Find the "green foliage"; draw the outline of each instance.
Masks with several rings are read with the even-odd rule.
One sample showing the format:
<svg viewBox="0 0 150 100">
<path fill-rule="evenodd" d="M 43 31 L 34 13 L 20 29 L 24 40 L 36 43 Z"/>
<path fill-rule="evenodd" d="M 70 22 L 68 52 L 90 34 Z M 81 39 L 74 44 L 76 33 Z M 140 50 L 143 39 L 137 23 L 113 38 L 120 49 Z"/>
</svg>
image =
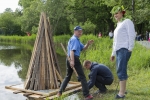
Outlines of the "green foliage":
<svg viewBox="0 0 150 100">
<path fill-rule="evenodd" d="M 85 60 L 89 60 L 94 61 L 105 64 L 106 65 L 112 68 L 113 67 L 115 67 L 115 63 L 110 61 L 110 57 L 112 52 L 112 39 L 109 39 L 109 37 L 105 37 L 99 38 L 93 35 L 83 35 L 82 37 L 81 35 L 80 41 L 84 44 L 86 44 L 88 40 L 93 39 L 94 41 L 94 43 L 90 46 L 88 50 L 82 52 L 80 58 L 82 63 Z M 134 70 L 134 69 L 149 68 L 150 66 L 150 61 L 149 63 L 150 57 L 150 50 L 142 46 L 137 42 L 135 42 L 135 46 L 133 50 L 132 55 L 129 62 L 129 69 Z M 60 35 L 62 36 L 56 36 L 54 37 L 54 41 L 56 44 L 60 44 L 61 43 L 66 44 L 66 47 L 68 41 L 71 36 L 67 35 L 62 35 L 64 36 Z"/>
<path fill-rule="evenodd" d="M 123 5 L 126 10 L 126 17 L 133 19 L 137 33 L 143 34 L 146 30 L 150 31 L 150 1 L 148 0 L 19 0 L 19 4 L 22 8 L 23 9 L 18 9 L 14 12 L 9 8 L 7 8 L 5 12 L 1 14 L 0 15 L 0 34 L 9 35 L 25 35 L 24 33 L 28 32 L 33 33 L 37 33 L 39 22 L 41 12 L 45 12 L 49 18 L 50 20 L 51 25 L 51 29 L 54 35 L 72 34 L 71 33 L 72 31 L 74 26 L 80 25 L 84 27 L 85 28 L 85 32 L 86 34 L 91 33 L 95 35 L 99 32 L 102 32 L 103 36 L 105 35 L 106 36 L 110 30 L 114 30 L 115 25 L 113 21 L 111 13 L 110 13 L 112 8 L 116 5 Z"/>
<path fill-rule="evenodd" d="M 150 50 L 145 47 L 144 47 L 141 45 L 137 43 L 135 43 L 135 47 L 132 54 L 131 58 L 129 62 L 129 66 L 132 66 L 128 68 L 135 70 L 134 69 L 134 68 L 138 69 L 145 68 L 149 68 L 150 66 L 150 52 L 149 54 Z"/>
<path fill-rule="evenodd" d="M 96 25 L 94 25 L 91 21 L 87 20 L 83 25 L 81 24 L 82 25 L 78 24 L 84 29 L 83 33 L 85 34 L 94 33 L 95 31 Z"/>
<path fill-rule="evenodd" d="M 12 12 L 8 10 L 8 11 L 3 12 L 5 13 L 0 14 L 0 23 L 1 21 L 0 26 L 0 34 L 5 35 L 12 35 L 17 34 L 18 35 L 22 35 L 23 32 L 21 32 L 21 28 L 19 24 L 18 22 L 17 24 L 17 19 L 18 17 Z"/>
</svg>

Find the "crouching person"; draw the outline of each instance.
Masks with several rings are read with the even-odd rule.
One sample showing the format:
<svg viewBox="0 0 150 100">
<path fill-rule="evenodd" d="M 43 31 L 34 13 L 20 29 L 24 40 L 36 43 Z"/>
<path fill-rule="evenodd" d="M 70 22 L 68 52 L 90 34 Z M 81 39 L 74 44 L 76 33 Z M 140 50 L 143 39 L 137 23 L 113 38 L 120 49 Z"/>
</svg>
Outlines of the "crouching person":
<svg viewBox="0 0 150 100">
<path fill-rule="evenodd" d="M 113 81 L 113 75 L 110 69 L 106 66 L 102 64 L 97 64 L 99 63 L 88 61 L 90 60 L 86 60 L 83 62 L 83 66 L 87 69 L 90 70 L 89 78 L 90 80 L 88 82 L 88 86 L 90 90 L 94 85 L 99 89 L 96 93 L 106 93 L 107 89 L 105 85 L 111 85 Z"/>
</svg>

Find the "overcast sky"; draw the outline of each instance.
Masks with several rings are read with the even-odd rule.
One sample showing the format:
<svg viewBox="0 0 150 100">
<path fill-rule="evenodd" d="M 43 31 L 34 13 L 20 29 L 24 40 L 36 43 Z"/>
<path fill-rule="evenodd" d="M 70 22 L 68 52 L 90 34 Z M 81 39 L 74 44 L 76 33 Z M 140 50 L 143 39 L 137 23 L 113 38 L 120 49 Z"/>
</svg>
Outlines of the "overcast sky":
<svg viewBox="0 0 150 100">
<path fill-rule="evenodd" d="M 19 8 L 18 3 L 19 0 L 0 0 L 0 13 L 3 13 L 4 12 L 6 8 L 11 8 L 14 12 L 16 8 Z"/>
</svg>

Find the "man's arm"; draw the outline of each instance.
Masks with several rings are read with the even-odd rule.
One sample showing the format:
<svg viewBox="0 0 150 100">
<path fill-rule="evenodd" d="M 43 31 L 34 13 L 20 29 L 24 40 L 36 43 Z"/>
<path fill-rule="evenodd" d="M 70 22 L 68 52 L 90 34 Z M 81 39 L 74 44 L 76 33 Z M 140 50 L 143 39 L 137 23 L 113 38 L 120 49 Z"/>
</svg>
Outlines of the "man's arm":
<svg viewBox="0 0 150 100">
<path fill-rule="evenodd" d="M 70 52 L 70 66 L 73 67 L 74 67 L 74 51 L 72 49 Z"/>
<path fill-rule="evenodd" d="M 91 45 L 94 41 L 95 40 L 89 40 L 85 46 L 84 46 L 83 50 L 86 50 L 90 44 Z"/>
<path fill-rule="evenodd" d="M 90 80 L 88 82 L 88 86 L 90 90 L 95 84 L 96 79 L 97 75 L 97 69 L 92 69 L 90 73 Z"/>
</svg>

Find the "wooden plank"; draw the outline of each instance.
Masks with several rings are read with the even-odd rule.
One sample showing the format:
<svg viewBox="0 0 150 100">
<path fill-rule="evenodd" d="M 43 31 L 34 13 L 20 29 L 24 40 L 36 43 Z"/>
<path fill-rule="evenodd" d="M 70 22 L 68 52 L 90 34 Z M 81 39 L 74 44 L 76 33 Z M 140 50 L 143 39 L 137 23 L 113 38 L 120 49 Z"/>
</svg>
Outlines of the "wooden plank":
<svg viewBox="0 0 150 100">
<path fill-rule="evenodd" d="M 33 93 L 25 93 L 22 95 L 28 97 L 29 95 L 33 95 Z"/>
<path fill-rule="evenodd" d="M 33 67 L 35 58 L 35 54 L 37 47 L 38 42 L 41 30 L 41 27 L 44 20 L 43 21 L 42 12 L 41 15 L 39 25 L 37 36 L 35 41 L 34 46 L 31 57 L 29 65 L 28 71 L 26 76 L 25 85 L 24 85 L 27 90 L 29 87 L 30 81 L 29 83 L 31 75 L 31 74 L 33 70 Z"/>
<path fill-rule="evenodd" d="M 48 93 L 44 93 L 36 91 L 23 89 L 18 88 L 9 86 L 5 86 L 6 89 L 15 90 L 22 91 L 22 92 L 35 94 L 42 95 L 46 95 L 47 94 L 48 96 Z"/>
<path fill-rule="evenodd" d="M 23 92 L 21 91 L 17 91 L 19 90 L 15 91 L 12 93 L 17 94 Z"/>
<path fill-rule="evenodd" d="M 49 64 L 48 68 L 49 66 L 50 76 L 50 86 L 51 84 L 50 88 L 53 89 L 55 84 L 54 81 L 53 71 L 54 71 L 52 67 L 53 66 L 52 63 L 52 59 L 54 58 L 51 58 L 50 51 L 51 53 L 50 48 L 49 41 L 47 29 L 47 23 L 46 16 L 44 13 L 43 17 L 44 15 L 44 26 L 46 30 L 45 31 L 46 42 L 46 46 L 48 57 L 48 66 Z"/>
<path fill-rule="evenodd" d="M 48 31 L 51 44 L 52 50 L 53 55 L 54 53 L 54 60 L 55 66 L 61 76 L 62 76 L 62 74 L 60 70 L 60 66 L 59 65 L 57 56 L 55 50 L 55 48 L 53 40 L 51 28 L 49 18 L 47 18 L 48 20 Z"/>
<path fill-rule="evenodd" d="M 43 85 L 45 85 L 44 83 L 45 79 L 44 81 L 44 77 L 43 73 L 45 72 L 43 72 L 45 69 L 45 67 L 43 63 L 44 55 L 43 57 L 44 49 L 43 47 L 45 46 L 43 46 L 44 38 L 42 42 L 41 53 L 40 60 L 41 64 L 40 62 L 39 76 L 39 82 L 40 86 L 39 84 L 38 89 L 39 90 L 45 89 L 43 87 Z"/>
<path fill-rule="evenodd" d="M 29 89 L 34 90 L 32 89 L 37 90 L 37 84 L 38 84 L 36 80 L 37 76 L 38 76 L 39 66 L 38 67 L 39 62 L 40 54 L 42 42 L 44 31 L 44 27 L 42 27 L 41 32 L 39 39 L 39 42 L 37 46 L 37 48 L 36 52 L 37 50 L 36 55 L 34 69 L 32 75 L 32 77 L 30 81 L 31 81 Z M 37 78 L 37 80 L 38 80 L 38 79 Z"/>
<path fill-rule="evenodd" d="M 63 79 L 62 78 L 58 72 L 56 68 L 55 67 L 56 74 L 59 79 L 61 82 L 62 84 Z"/>
<path fill-rule="evenodd" d="M 52 67 L 51 65 L 53 71 L 54 81 L 54 89 L 59 88 L 58 83 L 57 76 L 56 78 L 56 74 L 55 70 L 56 72 L 55 68 L 54 55 L 54 53 L 52 49 L 53 49 L 52 45 L 51 41 L 52 43 L 50 36 L 49 38 L 50 32 L 46 32 L 46 37 L 48 38 L 48 42 L 50 50 L 50 54 L 52 63 Z M 44 27 L 49 28 L 51 27 L 48 27 L 48 21 L 45 21 L 46 25 L 45 23 L 46 26 Z M 45 18 L 46 20 L 46 16 L 45 14 Z M 45 30 L 48 31 L 48 30 L 49 29 Z M 48 33 L 49 33 L 49 34 L 48 35 Z"/>
<path fill-rule="evenodd" d="M 56 90 L 48 93 L 45 93 L 37 91 L 30 90 L 22 89 L 10 86 L 5 86 L 6 89 L 15 90 L 22 91 L 22 92 L 35 94 L 47 97 L 50 96 L 56 95 L 59 90 L 60 89 L 54 89 Z M 74 84 L 76 85 L 66 87 L 65 91 L 66 91 L 77 88 L 81 86 L 81 84 Z"/>
<path fill-rule="evenodd" d="M 56 95 L 54 95 L 47 97 L 36 94 L 30 93 L 32 94 L 26 96 L 29 98 L 39 100 L 46 100 L 47 99 L 51 100 L 58 99 L 56 100 L 60 99 L 59 100 L 62 98 L 58 98 L 56 93 Z M 64 93 L 62 94 L 67 96 L 73 93 L 77 93 L 75 92 L 82 89 L 81 85 L 80 87 L 78 87 L 72 90 L 70 90 L 63 92 Z M 23 95 L 27 93 L 22 92 L 21 94 L 23 94 Z M 12 89 L 11 89 L 12 91 L 14 90 Z"/>
<path fill-rule="evenodd" d="M 59 89 L 54 90 L 56 91 L 51 92 L 47 95 L 41 96 L 41 98 L 44 98 L 55 95 L 58 93 Z M 71 87 L 66 87 L 65 91 L 71 90 L 77 88 L 81 86 L 81 84 L 77 84 L 79 85 L 69 86 Z"/>
<path fill-rule="evenodd" d="M 78 87 L 72 90 L 65 91 L 63 94 L 63 95 L 67 95 L 67 96 L 74 92 L 82 89 L 81 85 L 80 87 Z M 48 97 L 48 99 L 53 100 L 54 99 L 58 99 L 59 97 L 57 95 L 53 95 L 53 96 Z M 41 98 L 40 96 L 39 98 Z M 46 99 L 46 98 L 45 97 L 45 99 Z M 62 98 L 60 98 L 60 99 L 61 99 Z"/>
<path fill-rule="evenodd" d="M 39 86 L 39 90 L 43 90 L 43 89 L 46 89 L 45 86 L 46 85 L 45 82 L 46 80 L 45 80 L 45 68 L 46 68 L 46 64 L 45 64 L 45 57 L 47 56 L 45 54 L 46 54 L 46 51 L 45 51 L 45 39 L 44 38 L 42 42 L 41 58 L 40 61 L 41 61 L 41 65 L 40 65 L 40 74 L 39 75 L 40 75 L 40 83 L 39 84 L 41 85 Z M 48 89 L 48 88 L 47 89 Z"/>
</svg>

